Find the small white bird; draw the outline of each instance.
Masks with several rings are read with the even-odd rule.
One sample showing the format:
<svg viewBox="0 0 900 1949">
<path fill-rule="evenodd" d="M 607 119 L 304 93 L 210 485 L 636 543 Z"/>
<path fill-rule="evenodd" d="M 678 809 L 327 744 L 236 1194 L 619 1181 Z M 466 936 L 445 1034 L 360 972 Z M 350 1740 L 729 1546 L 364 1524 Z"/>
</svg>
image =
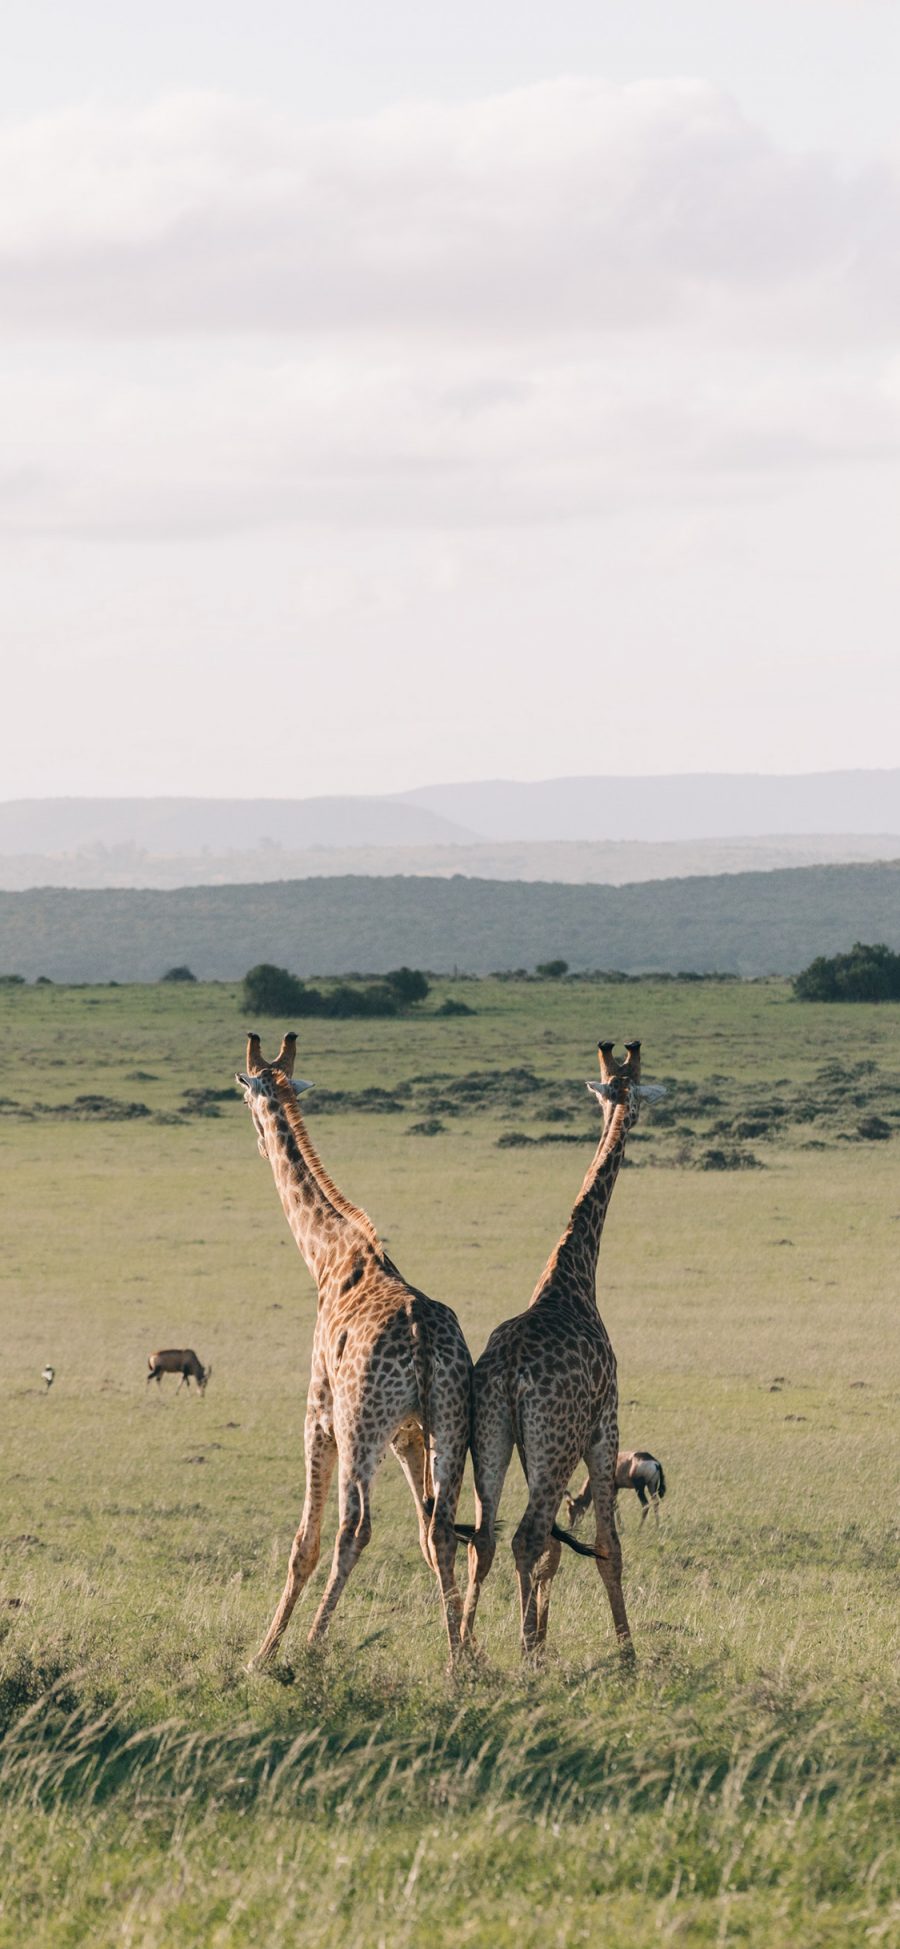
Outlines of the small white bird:
<svg viewBox="0 0 900 1949">
<path fill-rule="evenodd" d="M 52 1384 L 55 1377 L 55 1370 L 52 1365 L 48 1364 L 43 1368 L 41 1377 L 46 1384 L 48 1391 Z"/>
</svg>

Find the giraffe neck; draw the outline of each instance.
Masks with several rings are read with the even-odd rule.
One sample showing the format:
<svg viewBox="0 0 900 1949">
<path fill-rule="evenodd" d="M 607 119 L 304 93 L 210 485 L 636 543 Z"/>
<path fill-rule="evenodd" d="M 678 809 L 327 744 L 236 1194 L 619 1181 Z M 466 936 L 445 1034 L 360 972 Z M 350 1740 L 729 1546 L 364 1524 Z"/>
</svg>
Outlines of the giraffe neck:
<svg viewBox="0 0 900 1949">
<path fill-rule="evenodd" d="M 567 1298 L 579 1299 L 592 1307 L 596 1306 L 595 1281 L 600 1242 L 607 1212 L 624 1154 L 626 1138 L 634 1120 L 634 1111 L 628 1100 L 614 1108 L 587 1173 L 567 1226 L 538 1283 L 530 1305 L 551 1294 L 558 1296 L 563 1289 Z"/>
<path fill-rule="evenodd" d="M 352 1254 L 368 1247 L 381 1253 L 379 1238 L 366 1214 L 350 1204 L 328 1175 L 315 1150 L 289 1084 L 279 1085 L 276 1100 L 262 1099 L 259 1106 L 267 1153 L 286 1218 L 300 1252 L 319 1286 L 326 1274 L 339 1269 Z"/>
</svg>

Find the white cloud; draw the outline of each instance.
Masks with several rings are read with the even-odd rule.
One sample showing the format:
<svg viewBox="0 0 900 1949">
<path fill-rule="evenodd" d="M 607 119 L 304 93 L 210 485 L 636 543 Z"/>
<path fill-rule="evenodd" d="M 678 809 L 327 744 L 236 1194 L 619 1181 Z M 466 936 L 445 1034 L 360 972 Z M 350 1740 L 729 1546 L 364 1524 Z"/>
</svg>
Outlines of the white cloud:
<svg viewBox="0 0 900 1949">
<path fill-rule="evenodd" d="M 692 318 L 739 335 L 778 327 L 766 309 L 783 302 L 791 330 L 862 334 L 896 316 L 900 202 L 896 177 L 885 168 L 848 180 L 828 158 L 788 155 L 749 124 L 729 97 L 702 81 L 664 82 L 615 87 L 600 81 L 558 80 L 477 102 L 400 108 L 354 122 L 304 127 L 256 105 L 213 96 L 173 97 L 135 114 L 86 109 L 7 128 L 0 135 L 0 172 L 10 190 L 0 216 L 0 312 L 6 329 L 108 333 L 291 331 L 504 334 L 613 332 Z"/>
</svg>

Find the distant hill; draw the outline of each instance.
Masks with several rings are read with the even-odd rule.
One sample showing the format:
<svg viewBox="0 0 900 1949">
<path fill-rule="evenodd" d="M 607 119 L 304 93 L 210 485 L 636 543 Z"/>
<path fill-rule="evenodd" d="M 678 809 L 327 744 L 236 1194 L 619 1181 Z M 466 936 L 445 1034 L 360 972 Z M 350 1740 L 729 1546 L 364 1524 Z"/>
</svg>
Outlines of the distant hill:
<svg viewBox="0 0 900 1949">
<path fill-rule="evenodd" d="M 200 978 L 235 979 L 260 960 L 272 960 L 302 974 L 381 970 L 405 963 L 430 969 L 484 972 L 525 967 L 560 956 L 576 969 L 727 971 L 747 975 L 796 972 L 817 955 L 847 950 L 858 938 L 900 948 L 900 863 L 822 867 L 665 881 L 615 888 L 454 878 L 319 878 L 257 886 L 180 888 L 172 891 L 86 891 L 49 889 L 0 894 L 0 971 L 65 981 L 154 980 L 169 966 L 186 962 Z"/>
<path fill-rule="evenodd" d="M 525 784 L 503 781 L 430 787 L 400 795 L 295 799 L 35 799 L 0 803 L 0 886 L 155 887 L 266 882 L 331 874 L 406 874 L 607 884 L 900 855 L 900 770 L 773 777 L 715 775 L 564 779 Z"/>
<path fill-rule="evenodd" d="M 773 776 L 710 774 L 632 777 L 591 776 L 524 783 L 503 780 L 425 787 L 402 795 L 402 802 L 456 821 L 493 840 L 675 840 L 797 834 L 883 834 L 900 832 L 900 769 Z"/>
<path fill-rule="evenodd" d="M 794 866 L 900 858 L 900 835 L 871 837 L 851 835 L 801 835 L 686 841 L 487 842 L 469 844 L 319 846 L 302 849 L 268 844 L 248 850 L 156 853 L 131 845 L 97 845 L 62 854 L 0 854 L 0 889 L 17 890 L 45 886 L 92 888 L 174 888 L 184 886 L 259 884 L 312 877 L 362 875 L 450 878 L 456 875 L 487 879 L 618 885 L 662 879 L 781 869 Z"/>
<path fill-rule="evenodd" d="M 0 854 L 72 855 L 82 849 L 136 849 L 158 856 L 285 847 L 400 845 L 408 846 L 467 842 L 477 836 L 439 813 L 389 797 L 329 797 L 304 799 L 75 798 L 23 800 L 0 802 Z"/>
</svg>

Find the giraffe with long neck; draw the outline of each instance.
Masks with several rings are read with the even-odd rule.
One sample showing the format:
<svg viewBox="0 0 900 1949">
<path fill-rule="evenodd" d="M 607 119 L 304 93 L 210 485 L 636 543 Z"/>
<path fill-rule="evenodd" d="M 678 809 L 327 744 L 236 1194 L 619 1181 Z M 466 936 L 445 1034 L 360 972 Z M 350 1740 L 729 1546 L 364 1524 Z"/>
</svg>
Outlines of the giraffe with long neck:
<svg viewBox="0 0 900 1949">
<path fill-rule="evenodd" d="M 617 1640 L 626 1657 L 631 1655 L 631 1640 L 621 1582 L 621 1549 L 614 1521 L 615 1471 L 618 1446 L 616 1361 L 596 1303 L 596 1267 L 604 1223 L 640 1098 L 640 1043 L 629 1042 L 624 1060 L 615 1059 L 612 1041 L 599 1044 L 600 1085 L 591 1084 L 604 1116 L 600 1140 L 565 1229 L 547 1263 L 525 1312 L 496 1328 L 474 1368 L 473 1445 L 477 1517 L 469 1548 L 469 1579 L 463 1623 L 463 1639 L 471 1638 L 480 1591 L 495 1554 L 497 1508 L 514 1447 L 518 1451 L 528 1486 L 528 1504 L 512 1540 L 520 1595 L 522 1650 L 528 1656 L 540 1651 L 546 1639 L 551 1589 L 565 1535 L 556 1529 L 556 1516 L 572 1472 L 582 1457 L 587 1465 L 596 1522 L 595 1560 L 609 1599 Z"/>
<path fill-rule="evenodd" d="M 306 1492 L 282 1597 L 253 1663 L 265 1664 L 275 1656 L 296 1602 L 318 1563 L 323 1512 L 336 1463 L 339 1476 L 339 1525 L 330 1574 L 309 1634 L 310 1644 L 323 1637 L 351 1570 L 371 1537 L 371 1481 L 389 1444 L 402 1465 L 417 1506 L 421 1551 L 438 1578 L 452 1661 L 460 1648 L 461 1601 L 454 1570 L 457 1543 L 454 1521 L 469 1440 L 471 1359 L 453 1311 L 409 1286 L 385 1252 L 370 1218 L 338 1189 L 319 1158 L 298 1107 L 298 1094 L 310 1085 L 293 1080 L 297 1036 L 286 1035 L 274 1063 L 265 1063 L 256 1034 L 248 1039 L 247 1070 L 236 1077 L 252 1116 L 260 1152 L 268 1158 L 291 1233 L 316 1283 L 318 1299 L 305 1427 Z"/>
</svg>

